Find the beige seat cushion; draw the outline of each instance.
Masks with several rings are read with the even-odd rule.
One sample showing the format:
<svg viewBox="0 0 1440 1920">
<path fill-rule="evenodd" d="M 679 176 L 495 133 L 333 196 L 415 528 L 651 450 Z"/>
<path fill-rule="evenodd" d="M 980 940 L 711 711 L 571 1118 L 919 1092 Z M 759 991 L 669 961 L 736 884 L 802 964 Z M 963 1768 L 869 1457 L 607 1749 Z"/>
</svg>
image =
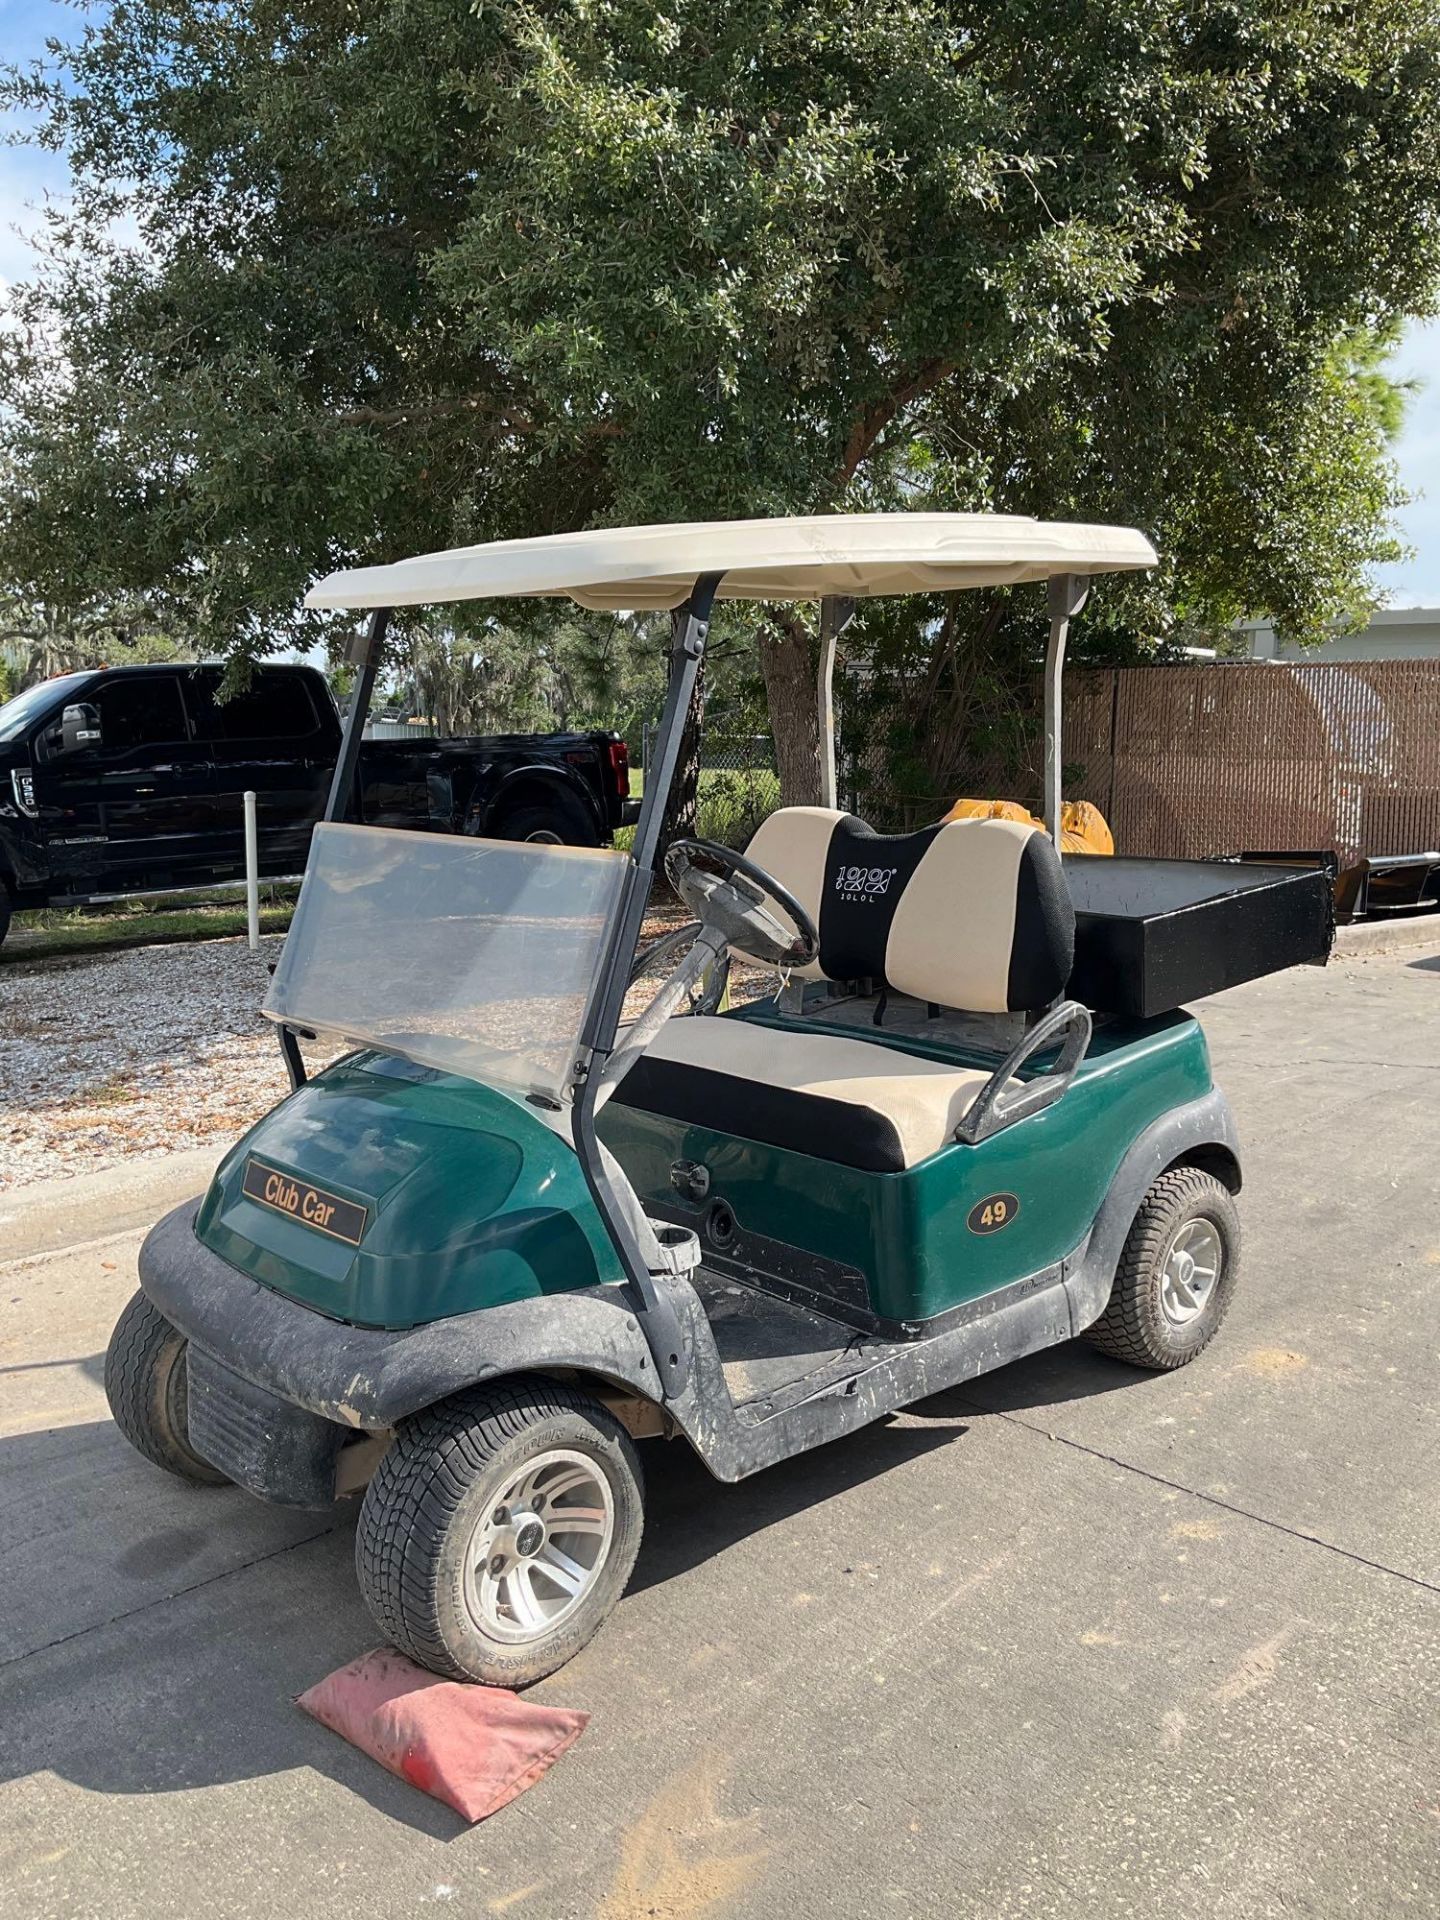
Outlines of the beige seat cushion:
<svg viewBox="0 0 1440 1920">
<path fill-rule="evenodd" d="M 911 1055 L 876 1041 L 778 1029 L 734 1017 L 685 1017 L 672 1019 L 616 1090 L 616 1102 L 873 1172 L 901 1172 L 952 1142 L 956 1126 L 990 1076 L 983 1070 L 957 1067 Z"/>
</svg>

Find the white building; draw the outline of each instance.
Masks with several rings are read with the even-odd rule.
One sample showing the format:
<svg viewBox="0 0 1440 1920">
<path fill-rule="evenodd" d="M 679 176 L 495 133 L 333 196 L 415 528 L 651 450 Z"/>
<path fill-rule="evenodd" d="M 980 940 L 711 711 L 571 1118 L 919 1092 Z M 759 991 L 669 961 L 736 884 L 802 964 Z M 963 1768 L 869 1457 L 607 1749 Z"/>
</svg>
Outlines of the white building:
<svg viewBox="0 0 1440 1920">
<path fill-rule="evenodd" d="M 1425 659 L 1440 658 L 1440 608 L 1401 608 L 1378 611 L 1366 627 L 1354 633 L 1338 634 L 1320 646 L 1304 648 L 1277 639 L 1273 625 L 1268 619 L 1237 622 L 1237 630 L 1247 642 L 1249 656 L 1254 659 L 1297 660 L 1319 663 Z"/>
</svg>

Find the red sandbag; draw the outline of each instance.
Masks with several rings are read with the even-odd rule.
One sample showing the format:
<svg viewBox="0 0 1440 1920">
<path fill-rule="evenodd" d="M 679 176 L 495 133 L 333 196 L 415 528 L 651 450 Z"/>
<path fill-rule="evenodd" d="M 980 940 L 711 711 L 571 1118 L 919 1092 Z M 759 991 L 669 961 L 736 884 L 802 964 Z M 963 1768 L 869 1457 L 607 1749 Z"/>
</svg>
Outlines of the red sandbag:
<svg viewBox="0 0 1440 1920">
<path fill-rule="evenodd" d="M 589 1714 L 533 1703 L 503 1689 L 443 1681 L 387 1647 L 373 1650 L 315 1685 L 296 1700 L 302 1709 L 402 1779 L 446 1803 L 472 1823 L 485 1818 L 534 1785 L 588 1725 Z"/>
</svg>

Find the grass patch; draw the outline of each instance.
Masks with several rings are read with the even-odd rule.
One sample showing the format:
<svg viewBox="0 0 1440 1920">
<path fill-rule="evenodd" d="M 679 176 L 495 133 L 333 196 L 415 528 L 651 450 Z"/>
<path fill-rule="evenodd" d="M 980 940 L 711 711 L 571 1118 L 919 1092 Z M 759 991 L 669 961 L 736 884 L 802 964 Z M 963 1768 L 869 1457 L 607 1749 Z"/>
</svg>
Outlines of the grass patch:
<svg viewBox="0 0 1440 1920">
<path fill-rule="evenodd" d="M 164 943 L 179 943 L 243 936 L 248 928 L 243 895 L 237 900 L 193 895 L 172 897 L 162 905 L 137 902 L 106 903 L 93 908 L 49 909 L 17 915 L 9 937 L 0 949 L 0 965 Z M 261 906 L 259 918 L 261 933 L 278 933 L 287 930 L 293 911 L 295 889 L 266 889 L 277 897 Z"/>
<path fill-rule="evenodd" d="M 698 784 L 696 833 L 699 837 L 733 846 L 744 847 L 762 820 L 780 804 L 779 776 L 764 767 L 745 769 L 701 768 Z M 643 770 L 631 768 L 631 799 L 642 797 L 644 787 Z M 629 851 L 633 844 L 633 829 L 625 828 L 615 833 L 614 846 Z"/>
<path fill-rule="evenodd" d="M 138 1088 L 124 1076 L 116 1076 L 86 1091 L 83 1097 L 86 1105 L 117 1106 L 130 1102 L 138 1097 Z"/>
</svg>

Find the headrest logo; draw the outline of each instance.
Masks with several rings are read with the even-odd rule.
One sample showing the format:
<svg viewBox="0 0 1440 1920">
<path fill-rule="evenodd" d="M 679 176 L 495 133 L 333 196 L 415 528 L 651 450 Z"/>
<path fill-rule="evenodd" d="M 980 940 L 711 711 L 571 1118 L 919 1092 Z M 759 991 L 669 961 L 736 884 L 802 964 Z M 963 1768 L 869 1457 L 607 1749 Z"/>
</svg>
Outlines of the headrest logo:
<svg viewBox="0 0 1440 1920">
<path fill-rule="evenodd" d="M 899 868 L 895 867 L 863 866 L 847 866 L 839 869 L 836 876 L 835 891 L 848 900 L 886 895 Z"/>
</svg>

